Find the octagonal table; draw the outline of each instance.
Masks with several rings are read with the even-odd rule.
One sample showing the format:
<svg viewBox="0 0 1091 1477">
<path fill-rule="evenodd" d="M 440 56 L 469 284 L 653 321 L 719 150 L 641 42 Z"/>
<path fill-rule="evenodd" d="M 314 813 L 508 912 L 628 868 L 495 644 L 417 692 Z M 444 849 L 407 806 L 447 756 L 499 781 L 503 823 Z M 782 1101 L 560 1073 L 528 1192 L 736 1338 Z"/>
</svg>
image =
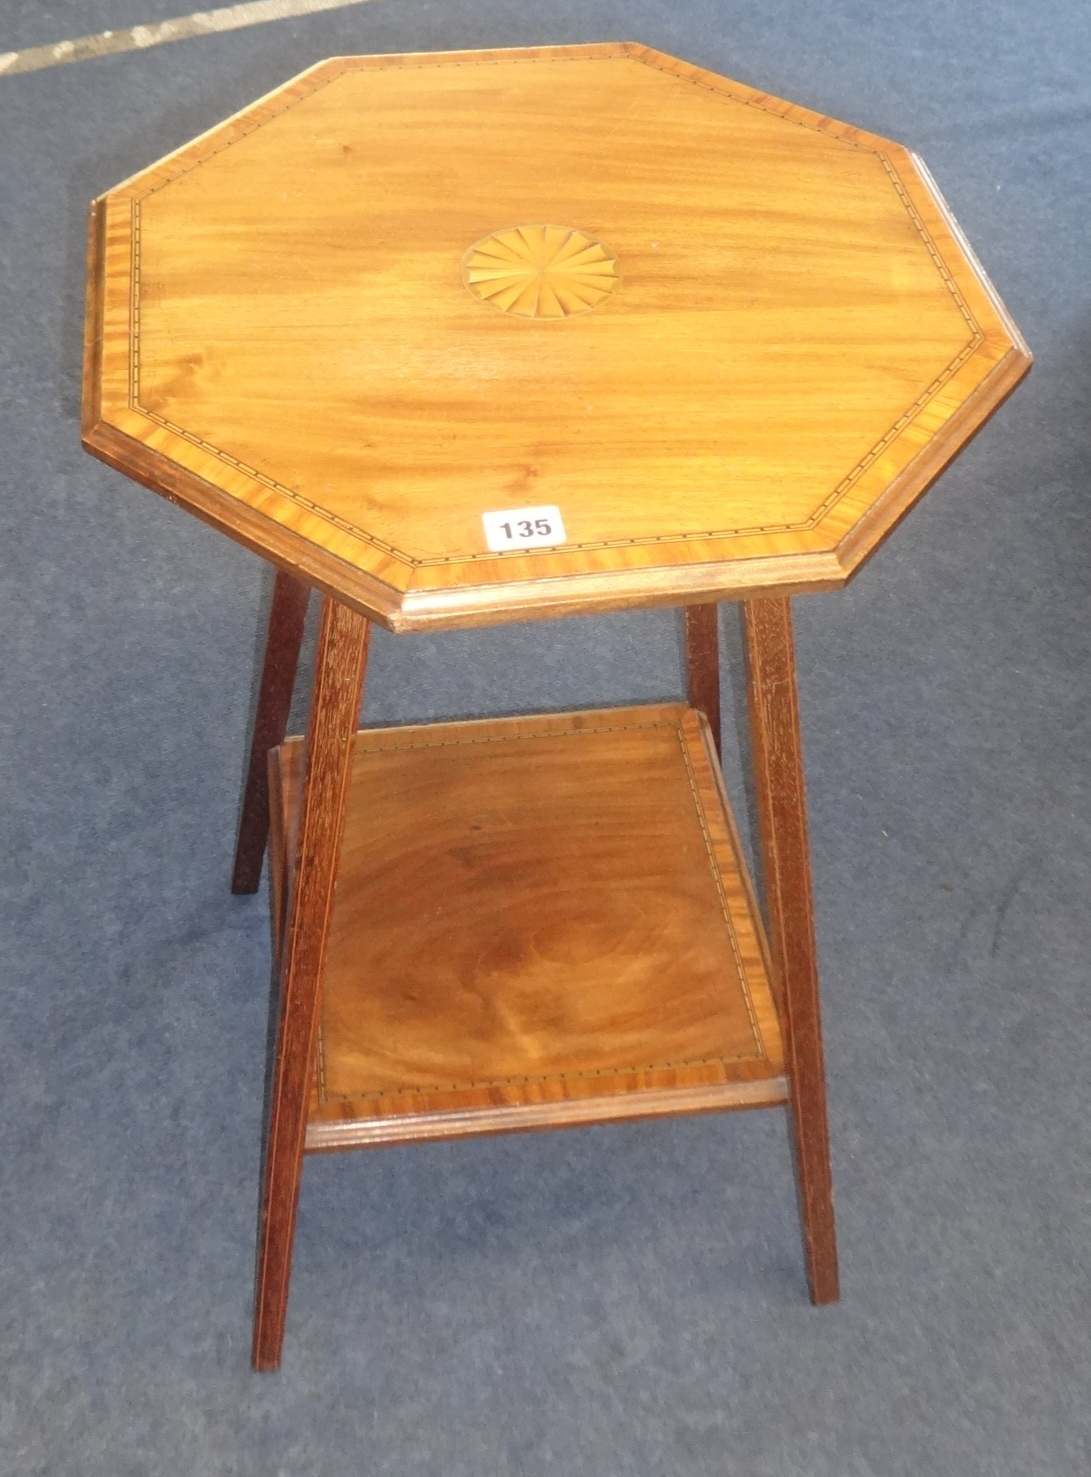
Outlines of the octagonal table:
<svg viewBox="0 0 1091 1477">
<path fill-rule="evenodd" d="M 312 1151 L 737 1107 L 788 1104 L 811 1299 L 835 1300 L 838 1283 L 789 595 L 841 587 L 1027 371 L 1031 357 L 918 158 L 900 146 L 635 44 L 609 45 L 340 59 L 322 63 L 99 199 L 91 215 L 83 441 L 91 452 L 247 545 L 278 567 L 236 862 L 235 891 L 256 891 L 268 837 L 279 1003 L 263 1176 L 254 1343 L 256 1368 L 280 1363 L 302 1155 Z M 356 732 L 370 621 L 405 632 L 664 604 L 685 605 L 688 703 Z M 718 600 L 742 600 L 768 929 L 747 879 L 719 768 Z M 325 596 L 307 741 L 284 737 L 310 588 Z"/>
</svg>

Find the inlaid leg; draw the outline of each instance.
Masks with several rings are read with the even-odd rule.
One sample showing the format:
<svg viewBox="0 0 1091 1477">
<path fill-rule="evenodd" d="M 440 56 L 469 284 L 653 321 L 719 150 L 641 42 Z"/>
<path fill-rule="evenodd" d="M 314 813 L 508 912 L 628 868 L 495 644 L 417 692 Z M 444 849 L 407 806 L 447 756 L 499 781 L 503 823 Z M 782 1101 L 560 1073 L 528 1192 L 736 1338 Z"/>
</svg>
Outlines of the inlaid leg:
<svg viewBox="0 0 1091 1477">
<path fill-rule="evenodd" d="M 263 1174 L 254 1314 L 253 1363 L 256 1370 L 275 1370 L 281 1358 L 310 1085 L 316 1048 L 322 970 L 343 832 L 345 807 L 367 655 L 369 626 L 365 618 L 328 597 L 324 601 L 311 714 L 308 728 L 298 843 L 281 958 L 280 998 Z"/>
<path fill-rule="evenodd" d="M 280 570 L 276 575 L 268 625 L 261 681 L 241 811 L 231 891 L 236 894 L 251 894 L 258 889 L 269 829 L 267 762 L 269 750 L 278 746 L 285 737 L 311 587 Z"/>
<path fill-rule="evenodd" d="M 717 753 L 721 753 L 721 715 L 718 610 L 716 603 L 684 606 L 688 701 L 691 706 L 704 713 L 710 725 Z"/>
<path fill-rule="evenodd" d="M 789 1107 L 807 1274 L 812 1303 L 836 1302 L 839 1292 L 828 1126 L 803 767 L 790 602 L 788 598 L 764 598 L 744 602 L 744 618 L 752 747 L 775 988 L 778 992 L 790 1088 Z"/>
</svg>

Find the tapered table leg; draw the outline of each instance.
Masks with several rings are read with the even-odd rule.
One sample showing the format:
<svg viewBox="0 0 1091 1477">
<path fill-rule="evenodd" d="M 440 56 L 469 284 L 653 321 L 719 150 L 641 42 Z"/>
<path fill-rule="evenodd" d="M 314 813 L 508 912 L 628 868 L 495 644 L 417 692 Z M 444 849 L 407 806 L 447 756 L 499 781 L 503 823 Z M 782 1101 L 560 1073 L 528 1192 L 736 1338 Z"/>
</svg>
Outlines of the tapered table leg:
<svg viewBox="0 0 1091 1477">
<path fill-rule="evenodd" d="M 763 865 L 775 985 L 778 989 L 790 1086 L 790 1115 L 807 1275 L 812 1303 L 836 1302 L 839 1289 L 808 836 L 790 599 L 778 597 L 750 600 L 744 604 L 750 719 Z"/>
<path fill-rule="evenodd" d="M 251 894 L 258 889 L 269 829 L 269 805 L 267 779 L 267 758 L 269 750 L 279 745 L 285 738 L 311 587 L 282 571 L 277 571 L 268 625 L 261 681 L 241 811 L 231 891 L 236 894 Z"/>
<path fill-rule="evenodd" d="M 719 650 L 718 606 L 714 604 L 684 606 L 688 701 L 691 706 L 704 713 L 710 725 L 717 753 L 721 753 L 721 708 Z"/>
<path fill-rule="evenodd" d="M 367 619 L 326 596 L 317 653 L 314 692 L 307 741 L 297 850 L 281 959 L 279 1011 L 263 1172 L 254 1315 L 253 1364 L 258 1371 L 278 1368 L 281 1358 L 310 1085 L 318 1027 L 321 980 L 344 824 L 345 806 L 366 663 L 369 629 Z"/>
</svg>

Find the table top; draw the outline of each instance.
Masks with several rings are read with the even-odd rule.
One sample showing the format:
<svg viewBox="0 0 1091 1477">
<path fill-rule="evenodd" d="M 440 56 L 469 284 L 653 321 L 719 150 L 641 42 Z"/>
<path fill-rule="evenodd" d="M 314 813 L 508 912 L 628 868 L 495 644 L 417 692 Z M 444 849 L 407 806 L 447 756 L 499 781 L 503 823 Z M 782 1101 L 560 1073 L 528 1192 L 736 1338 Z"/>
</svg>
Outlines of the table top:
<svg viewBox="0 0 1091 1477">
<path fill-rule="evenodd" d="M 629 44 L 334 59 L 320 64 L 105 195 L 92 208 L 84 396 L 84 444 L 96 455 L 392 629 L 454 626 L 636 606 L 840 587 L 1029 369 L 1031 356 L 920 161 L 903 147 L 646 48 Z"/>
</svg>

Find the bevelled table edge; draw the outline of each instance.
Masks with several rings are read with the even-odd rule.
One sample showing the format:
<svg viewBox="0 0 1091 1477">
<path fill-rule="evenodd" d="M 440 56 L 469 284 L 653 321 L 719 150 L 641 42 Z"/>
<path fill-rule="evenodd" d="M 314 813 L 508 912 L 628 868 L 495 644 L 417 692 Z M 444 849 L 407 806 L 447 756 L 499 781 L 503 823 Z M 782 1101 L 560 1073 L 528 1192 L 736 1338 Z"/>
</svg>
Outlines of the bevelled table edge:
<svg viewBox="0 0 1091 1477">
<path fill-rule="evenodd" d="M 101 420 L 91 420 L 81 435 L 82 446 L 89 454 L 225 535 L 270 563 L 359 612 L 368 619 L 394 632 L 414 628 L 399 619 L 401 604 L 399 591 L 242 502 Z"/>
<path fill-rule="evenodd" d="M 843 586 L 861 570 L 929 489 L 987 424 L 1028 374 L 1034 362 L 1028 348 L 1013 346 L 981 385 L 954 412 L 943 434 L 932 439 L 838 544 L 834 556 L 843 575 L 838 587 Z M 777 594 L 805 593 L 782 587 Z"/>
<path fill-rule="evenodd" d="M 304 1152 L 310 1154 L 505 1133 L 584 1126 L 734 1110 L 779 1106 L 788 1102 L 788 1078 L 782 1074 L 752 1081 L 644 1091 L 628 1095 L 430 1113 L 387 1119 L 328 1121 L 310 1120 L 307 1125 Z"/>
<path fill-rule="evenodd" d="M 850 574 L 835 551 L 661 567 L 645 571 L 618 571 L 516 580 L 507 585 L 478 585 L 440 591 L 400 592 L 170 461 L 103 421 L 94 420 L 82 433 L 81 444 L 89 454 L 267 560 L 394 633 L 463 629 L 583 615 L 747 599 L 765 595 L 816 593 L 843 588 Z"/>
<path fill-rule="evenodd" d="M 942 429 L 924 447 L 838 545 L 835 553 L 848 581 L 868 561 L 932 485 L 999 410 L 1032 369 L 1035 357 L 970 243 L 924 160 L 914 151 L 904 150 L 922 185 L 940 215 L 1011 343 L 1007 352 L 951 416 Z"/>
</svg>

